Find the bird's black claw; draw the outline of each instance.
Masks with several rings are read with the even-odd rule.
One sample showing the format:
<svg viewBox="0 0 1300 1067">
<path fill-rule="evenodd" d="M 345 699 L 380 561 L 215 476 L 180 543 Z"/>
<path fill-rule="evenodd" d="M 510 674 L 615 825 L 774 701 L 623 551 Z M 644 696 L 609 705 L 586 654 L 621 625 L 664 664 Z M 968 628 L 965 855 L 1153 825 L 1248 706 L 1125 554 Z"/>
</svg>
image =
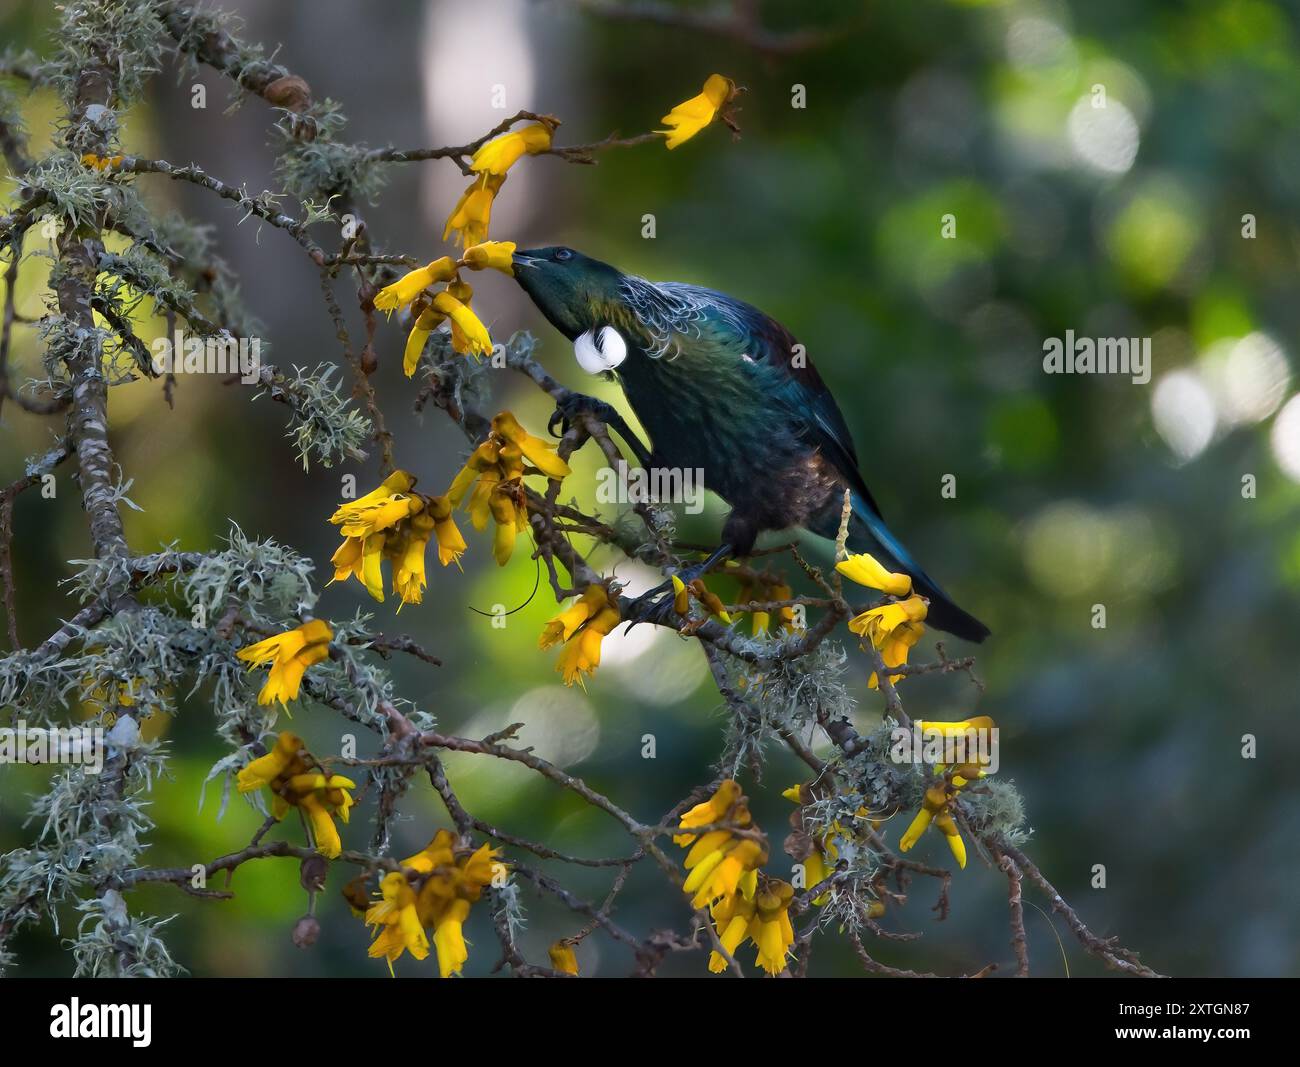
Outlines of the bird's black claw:
<svg viewBox="0 0 1300 1067">
<path fill-rule="evenodd" d="M 617 411 L 608 403 L 588 395 L 577 393 L 568 393 L 557 405 L 548 422 L 548 431 L 553 436 L 560 437 L 566 434 L 579 415 L 586 414 L 592 415 L 602 422 L 610 425 L 617 417 Z M 560 428 L 558 434 L 556 430 L 557 423 Z"/>
<path fill-rule="evenodd" d="M 629 620 L 625 633 L 639 623 L 644 622 L 659 625 L 671 625 L 675 616 L 674 600 L 676 591 L 670 580 L 651 589 L 632 600 L 623 613 Z"/>
</svg>

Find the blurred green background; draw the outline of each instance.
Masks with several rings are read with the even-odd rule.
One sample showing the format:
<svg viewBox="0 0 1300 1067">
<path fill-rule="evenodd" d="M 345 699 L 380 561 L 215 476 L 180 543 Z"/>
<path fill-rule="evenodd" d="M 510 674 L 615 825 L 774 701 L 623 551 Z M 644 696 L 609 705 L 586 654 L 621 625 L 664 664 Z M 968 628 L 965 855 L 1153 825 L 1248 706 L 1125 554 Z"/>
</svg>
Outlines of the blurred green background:
<svg viewBox="0 0 1300 1067">
<path fill-rule="evenodd" d="M 761 5 L 769 27 L 840 29 L 826 46 L 776 57 L 720 36 L 586 15 L 561 2 L 243 2 L 246 34 L 347 109 L 351 139 L 406 147 L 467 142 L 497 123 L 492 87 L 504 86 L 507 113 L 526 107 L 564 118 L 557 144 L 645 131 L 716 69 L 747 87 L 737 143 L 719 125 L 671 154 L 655 144 L 603 154 L 595 168 L 531 158 L 518 165 L 495 208 L 492 236 L 523 245 L 566 243 L 637 274 L 711 285 L 758 304 L 797 334 L 845 409 L 868 481 L 895 529 L 957 598 L 995 631 L 977 657 L 985 693 L 958 676 L 911 679 L 902 692 L 912 716 L 957 719 L 977 708 L 1002 727 L 1002 772 L 1024 792 L 1034 833 L 1028 851 L 1097 933 L 1118 935 L 1156 969 L 1180 975 L 1282 975 L 1300 971 L 1297 644 L 1300 627 L 1300 398 L 1292 375 L 1300 337 L 1294 266 L 1300 239 L 1300 42 L 1294 5 L 1246 0 Z M 651 821 L 713 772 L 724 717 L 698 648 L 665 633 L 612 638 L 588 691 L 563 689 L 535 638 L 555 606 L 543 594 L 498 629 L 468 609 L 523 603 L 536 577 L 526 552 L 498 571 L 483 537 L 471 536 L 464 574 L 439 569 L 421 608 L 375 607 L 380 628 L 410 632 L 446 664 L 395 663 L 401 689 L 452 731 L 476 737 L 520 719 L 523 740 Z M 213 381 L 189 378 L 170 412 L 154 382 L 113 390 L 112 440 L 141 512 L 124 513 L 133 548 L 213 549 L 229 524 L 291 544 L 325 565 L 337 537 L 326 521 L 348 471 L 368 488 L 375 468 L 299 469 L 275 404 Z M 239 870 L 232 902 L 198 902 L 169 887 L 133 893 L 133 909 L 177 917 L 166 929 L 174 956 L 196 975 L 384 975 L 361 926 L 330 891 L 317 946 L 299 952 L 288 936 L 305 903 L 292 861 L 267 860 Z M 311 267 L 295 243 L 201 191 L 142 176 L 150 201 L 213 224 L 278 365 L 340 358 Z M 227 115 L 227 84 L 205 69 L 208 109 L 190 108 L 190 83 L 166 72 L 126 121 L 126 145 L 257 189 L 272 188 L 268 109 L 254 97 Z M 976 860 L 954 880 L 951 918 L 936 924 L 925 883 L 884 924 L 924 939 L 869 946 L 882 962 L 950 973 L 1010 962 L 1003 876 Z M 200 698 L 169 725 L 173 776 L 156 790 L 150 865 L 192 864 L 241 846 L 259 819 L 240 801 L 218 822 L 215 788 L 199 812 L 199 782 L 222 750 Z M 494 824 L 585 856 L 626 854 L 615 825 L 523 769 L 461 756 L 448 769 L 468 808 Z M 55 585 L 89 549 L 83 517 L 65 468 L 55 502 L 27 492 L 16 504 L 16 564 L 22 639 L 35 645 L 76 609 Z M 399 166 L 367 221 L 380 246 L 426 259 L 445 253 L 440 227 L 464 180 L 449 162 Z M 465 443 L 440 412 L 414 417 L 397 321 L 381 327 L 378 386 L 403 465 L 437 488 L 460 466 Z M 1152 337 L 1153 377 L 1045 375 L 1042 342 L 1069 330 L 1086 337 Z M 496 336 L 534 329 L 543 362 L 570 387 L 593 391 L 564 344 L 505 277 L 479 278 L 475 303 Z M 682 903 L 648 867 L 634 875 L 615 917 L 635 930 L 683 923 Z M 776 751 L 761 782 L 744 779 L 780 871 L 787 805 L 779 791 L 805 775 Z M 1035 974 L 1099 973 L 1063 926 L 1027 912 Z M 58 426 L 6 405 L 0 429 L 0 483 L 12 481 Z M 0 769 L 0 851 L 26 842 L 22 819 L 47 770 Z M 397 853 L 415 852 L 447 819 L 425 782 L 405 798 Z M 43 49 L 51 7 L 0 0 L 0 38 Z M 582 922 L 525 889 L 529 958 Z M 70 972 L 58 938 L 42 929 L 18 939 L 22 975 Z M 493 399 L 537 430 L 549 414 L 540 394 L 502 376 Z M 629 953 L 595 936 L 578 951 L 583 973 L 625 974 Z M 815 941 L 811 974 L 858 974 L 846 945 L 831 931 Z M 302 708 L 292 722 L 319 751 L 337 751 L 340 724 L 318 708 Z M 498 955 L 485 906 L 471 918 L 469 975 L 486 973 Z M 371 604 L 355 582 L 324 593 L 321 612 L 341 618 Z M 610 873 L 547 866 L 577 893 L 600 900 Z M 42 313 L 44 260 L 27 260 L 18 309 Z M 879 716 L 862 655 L 851 653 L 863 729 Z M 34 146 L 48 138 L 56 102 L 38 93 L 27 106 Z M 34 328 L 17 332 L 15 378 L 39 365 Z M 723 512 L 717 501 L 680 533 L 713 541 Z M 676 955 L 664 973 L 703 974 L 703 955 Z M 944 862 L 943 842 L 928 834 L 915 855 Z M 592 458 L 569 484 L 590 502 Z M 640 759 L 644 733 L 657 736 L 658 759 Z M 1258 758 L 1242 759 L 1243 734 L 1258 738 Z M 1107 606 L 1107 628 L 1092 628 L 1093 604 Z M 939 235 L 946 213 L 956 215 L 957 239 Z M 398 974 L 436 974 L 406 957 Z M 1095 864 L 1106 866 L 1106 889 L 1090 887 Z M 641 238 L 644 214 L 656 216 L 656 238 Z M 344 838 L 364 846 L 364 818 Z"/>
</svg>

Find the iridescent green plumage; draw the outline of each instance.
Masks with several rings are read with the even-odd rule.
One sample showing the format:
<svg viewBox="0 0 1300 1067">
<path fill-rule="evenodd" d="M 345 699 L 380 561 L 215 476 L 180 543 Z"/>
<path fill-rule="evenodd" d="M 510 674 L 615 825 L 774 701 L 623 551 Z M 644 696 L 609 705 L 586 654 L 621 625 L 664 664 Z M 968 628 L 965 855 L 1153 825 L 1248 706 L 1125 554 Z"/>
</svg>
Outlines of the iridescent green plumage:
<svg viewBox="0 0 1300 1067">
<path fill-rule="evenodd" d="M 600 345 L 606 327 L 613 327 L 627 348 L 615 371 L 631 406 L 652 440 L 651 466 L 703 470 L 705 485 L 732 506 L 722 538 L 733 555 L 748 555 L 759 532 L 800 526 L 833 538 L 839 527 L 845 489 L 851 492 L 850 548 L 875 554 L 888 565 L 911 575 L 918 592 L 930 599 L 928 623 L 976 642 L 988 635 L 987 627 L 959 608 L 921 568 L 887 527 L 860 473 L 856 451 L 842 413 L 802 348 L 784 326 L 750 305 L 713 290 L 677 283 L 651 283 L 565 248 L 541 248 L 515 256 L 515 278 L 553 325 L 573 342 Z"/>
</svg>

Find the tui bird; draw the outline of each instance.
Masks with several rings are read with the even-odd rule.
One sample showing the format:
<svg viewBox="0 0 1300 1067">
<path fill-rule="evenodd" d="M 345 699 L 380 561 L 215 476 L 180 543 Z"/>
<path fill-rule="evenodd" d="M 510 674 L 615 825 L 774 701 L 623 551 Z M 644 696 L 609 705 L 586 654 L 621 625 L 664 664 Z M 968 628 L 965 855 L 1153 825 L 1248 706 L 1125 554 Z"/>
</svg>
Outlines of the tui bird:
<svg viewBox="0 0 1300 1067">
<path fill-rule="evenodd" d="M 825 538 L 838 536 L 845 488 L 852 492 L 848 547 L 876 555 L 887 567 L 910 574 L 916 592 L 930 600 L 926 622 L 959 637 L 979 643 L 990 633 L 982 623 L 956 605 L 922 569 L 886 525 L 864 481 L 847 425 L 827 387 L 789 330 L 756 308 L 725 294 L 685 283 L 651 283 L 565 247 L 544 247 L 514 254 L 514 278 L 551 324 L 573 343 L 578 363 L 591 374 L 614 373 L 653 444 L 653 452 L 632 435 L 611 408 L 587 397 L 578 398 L 624 436 L 644 466 L 703 470 L 704 483 L 731 506 L 718 551 L 689 573 L 694 578 L 725 558 L 749 555 L 760 532 L 801 526 Z M 572 418 L 575 410 L 560 408 L 556 418 Z"/>
</svg>

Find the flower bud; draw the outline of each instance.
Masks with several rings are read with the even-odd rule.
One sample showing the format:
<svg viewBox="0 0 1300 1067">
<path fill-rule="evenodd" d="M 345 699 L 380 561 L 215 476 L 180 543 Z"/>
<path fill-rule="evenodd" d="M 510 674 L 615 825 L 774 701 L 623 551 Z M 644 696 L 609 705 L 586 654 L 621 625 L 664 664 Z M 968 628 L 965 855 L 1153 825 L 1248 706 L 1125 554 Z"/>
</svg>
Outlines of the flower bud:
<svg viewBox="0 0 1300 1067">
<path fill-rule="evenodd" d="M 296 923 L 292 932 L 293 943 L 300 949 L 305 949 L 315 944 L 320 932 L 320 924 L 314 916 L 304 915 Z"/>
</svg>

